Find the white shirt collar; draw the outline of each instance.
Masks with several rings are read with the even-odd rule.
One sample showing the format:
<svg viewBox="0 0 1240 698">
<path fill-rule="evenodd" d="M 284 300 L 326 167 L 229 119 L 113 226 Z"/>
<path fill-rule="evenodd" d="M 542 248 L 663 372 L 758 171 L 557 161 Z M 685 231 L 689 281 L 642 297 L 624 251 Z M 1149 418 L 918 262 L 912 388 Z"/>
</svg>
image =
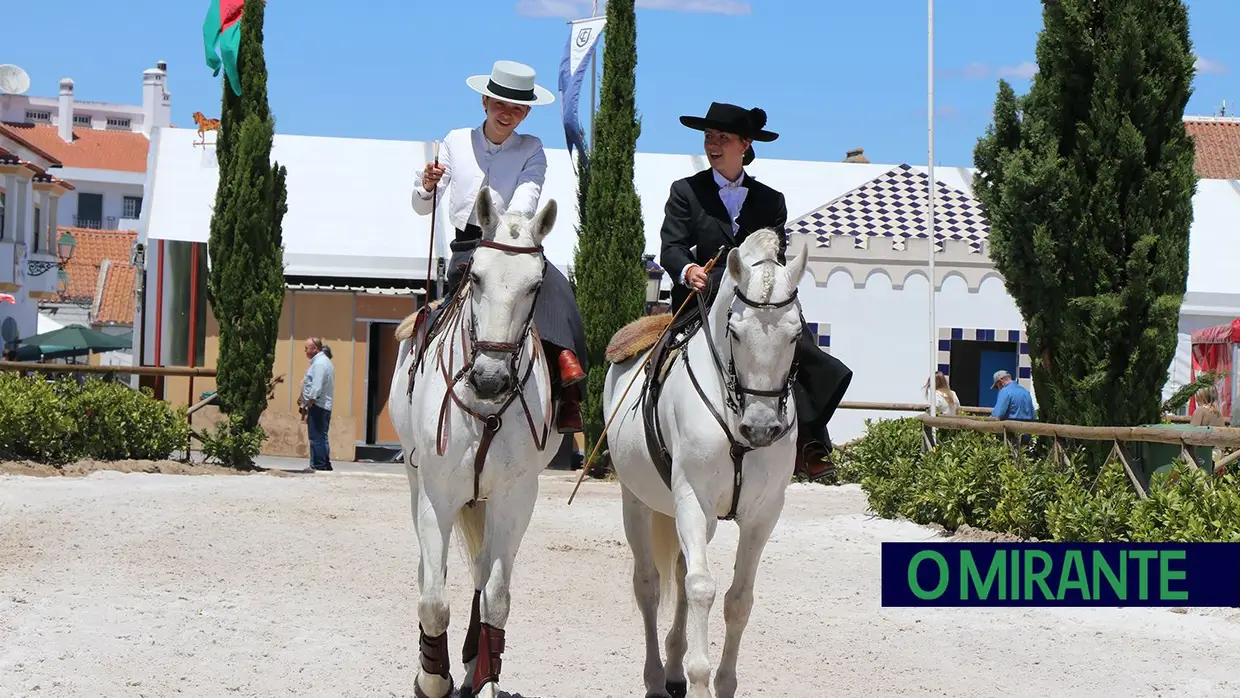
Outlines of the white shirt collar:
<svg viewBox="0 0 1240 698">
<path fill-rule="evenodd" d="M 735 181 L 729 181 L 720 173 L 712 168 L 712 174 L 715 181 L 720 189 L 727 188 L 735 188 L 744 186 L 745 176 L 744 169 Z"/>
<path fill-rule="evenodd" d="M 509 137 L 502 143 L 497 144 L 491 141 L 485 134 L 485 118 L 484 121 L 477 127 L 474 130 L 485 151 L 492 154 L 499 152 L 514 143 L 516 134 L 515 132 L 509 135 Z"/>
</svg>

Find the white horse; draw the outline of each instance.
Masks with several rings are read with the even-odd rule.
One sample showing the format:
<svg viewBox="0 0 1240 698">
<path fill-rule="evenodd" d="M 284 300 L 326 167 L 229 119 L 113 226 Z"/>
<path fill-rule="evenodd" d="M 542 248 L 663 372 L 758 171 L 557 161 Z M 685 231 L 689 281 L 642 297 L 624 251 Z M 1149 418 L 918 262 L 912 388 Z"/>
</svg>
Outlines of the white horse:
<svg viewBox="0 0 1240 698">
<path fill-rule="evenodd" d="M 802 325 L 796 290 L 808 260 L 804 250 L 785 267 L 778 262 L 779 234 L 765 228 L 750 235 L 727 256 L 727 270 L 706 321 L 686 344 L 668 373 L 655 409 L 662 441 L 670 457 L 670 488 L 654 462 L 642 416 L 641 390 L 631 389 L 607 434 L 612 464 L 621 482 L 625 532 L 634 556 L 633 589 L 643 618 L 646 646 L 644 679 L 648 696 L 708 698 L 711 667 L 708 657 L 707 620 L 717 587 L 709 568 L 707 550 L 720 518 L 734 518 L 740 531 L 733 582 L 724 599 L 726 636 L 713 688 L 721 698 L 734 696 L 737 685 L 736 669 L 740 640 L 752 608 L 755 576 L 764 547 L 781 514 L 795 462 L 796 424 L 792 387 L 796 344 Z M 640 366 L 645 353 L 609 367 L 604 391 L 605 414 L 611 415 L 617 399 Z M 656 630 L 661 599 L 677 601 L 666 643 L 667 665 L 661 661 Z"/>
<path fill-rule="evenodd" d="M 509 585 L 516 554 L 535 507 L 539 475 L 556 453 L 545 448 L 552 421 L 550 373 L 532 318 L 546 263 L 541 244 L 554 225 L 557 207 L 551 199 L 533 219 L 499 212 L 489 188 L 482 188 L 475 206 L 483 233 L 456 298 L 444 302 L 436 331 L 417 366 L 411 347 L 421 343 L 430 323 L 422 323 L 415 337 L 403 339 L 389 397 L 390 416 L 404 448 L 414 524 L 420 548 L 418 609 L 421 665 L 413 691 L 418 697 L 443 698 L 453 692 L 448 646 L 449 604 L 445 591 L 448 542 L 454 524 L 471 557 L 475 595 L 461 656 L 466 669 L 461 696 L 498 697 L 500 664 L 510 600 Z M 417 370 L 409 391 L 411 365 Z"/>
</svg>

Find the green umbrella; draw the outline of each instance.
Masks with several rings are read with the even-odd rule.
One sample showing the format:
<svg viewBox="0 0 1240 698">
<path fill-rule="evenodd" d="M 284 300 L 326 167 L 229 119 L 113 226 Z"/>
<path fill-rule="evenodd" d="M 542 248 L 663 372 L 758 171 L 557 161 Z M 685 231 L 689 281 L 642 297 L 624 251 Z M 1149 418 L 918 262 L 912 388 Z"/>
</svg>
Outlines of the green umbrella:
<svg viewBox="0 0 1240 698">
<path fill-rule="evenodd" d="M 125 337 L 114 336 L 77 324 L 71 324 L 56 330 L 22 339 L 20 345 L 38 347 L 46 358 L 57 358 L 132 348 L 132 335 Z"/>
</svg>

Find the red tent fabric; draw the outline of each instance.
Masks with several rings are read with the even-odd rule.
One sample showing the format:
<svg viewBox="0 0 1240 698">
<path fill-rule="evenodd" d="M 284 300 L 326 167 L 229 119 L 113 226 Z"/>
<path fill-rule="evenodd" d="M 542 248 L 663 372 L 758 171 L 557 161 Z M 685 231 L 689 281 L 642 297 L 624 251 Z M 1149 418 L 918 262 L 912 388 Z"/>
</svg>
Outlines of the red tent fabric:
<svg viewBox="0 0 1240 698">
<path fill-rule="evenodd" d="M 1227 324 L 1201 329 L 1191 332 L 1192 377 L 1194 381 L 1200 373 L 1213 372 L 1222 372 L 1224 377 L 1219 388 L 1219 406 L 1225 418 L 1230 419 L 1232 386 L 1236 378 L 1235 372 L 1238 367 L 1233 366 L 1233 345 L 1240 344 L 1240 317 Z M 1189 402 L 1190 414 L 1196 410 L 1196 403 L 1194 399 Z"/>
</svg>

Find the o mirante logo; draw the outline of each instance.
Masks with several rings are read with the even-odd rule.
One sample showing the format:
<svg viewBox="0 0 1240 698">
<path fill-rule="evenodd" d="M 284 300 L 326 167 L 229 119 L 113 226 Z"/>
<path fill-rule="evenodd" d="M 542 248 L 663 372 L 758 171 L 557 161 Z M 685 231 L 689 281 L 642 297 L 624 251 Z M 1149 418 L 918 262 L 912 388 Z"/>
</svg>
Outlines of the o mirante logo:
<svg viewBox="0 0 1240 698">
<path fill-rule="evenodd" d="M 1224 543 L 1175 544 L 1171 543 L 1021 543 L 1017 544 L 911 543 L 882 543 L 882 606 L 1240 606 L 1240 544 Z"/>
</svg>

